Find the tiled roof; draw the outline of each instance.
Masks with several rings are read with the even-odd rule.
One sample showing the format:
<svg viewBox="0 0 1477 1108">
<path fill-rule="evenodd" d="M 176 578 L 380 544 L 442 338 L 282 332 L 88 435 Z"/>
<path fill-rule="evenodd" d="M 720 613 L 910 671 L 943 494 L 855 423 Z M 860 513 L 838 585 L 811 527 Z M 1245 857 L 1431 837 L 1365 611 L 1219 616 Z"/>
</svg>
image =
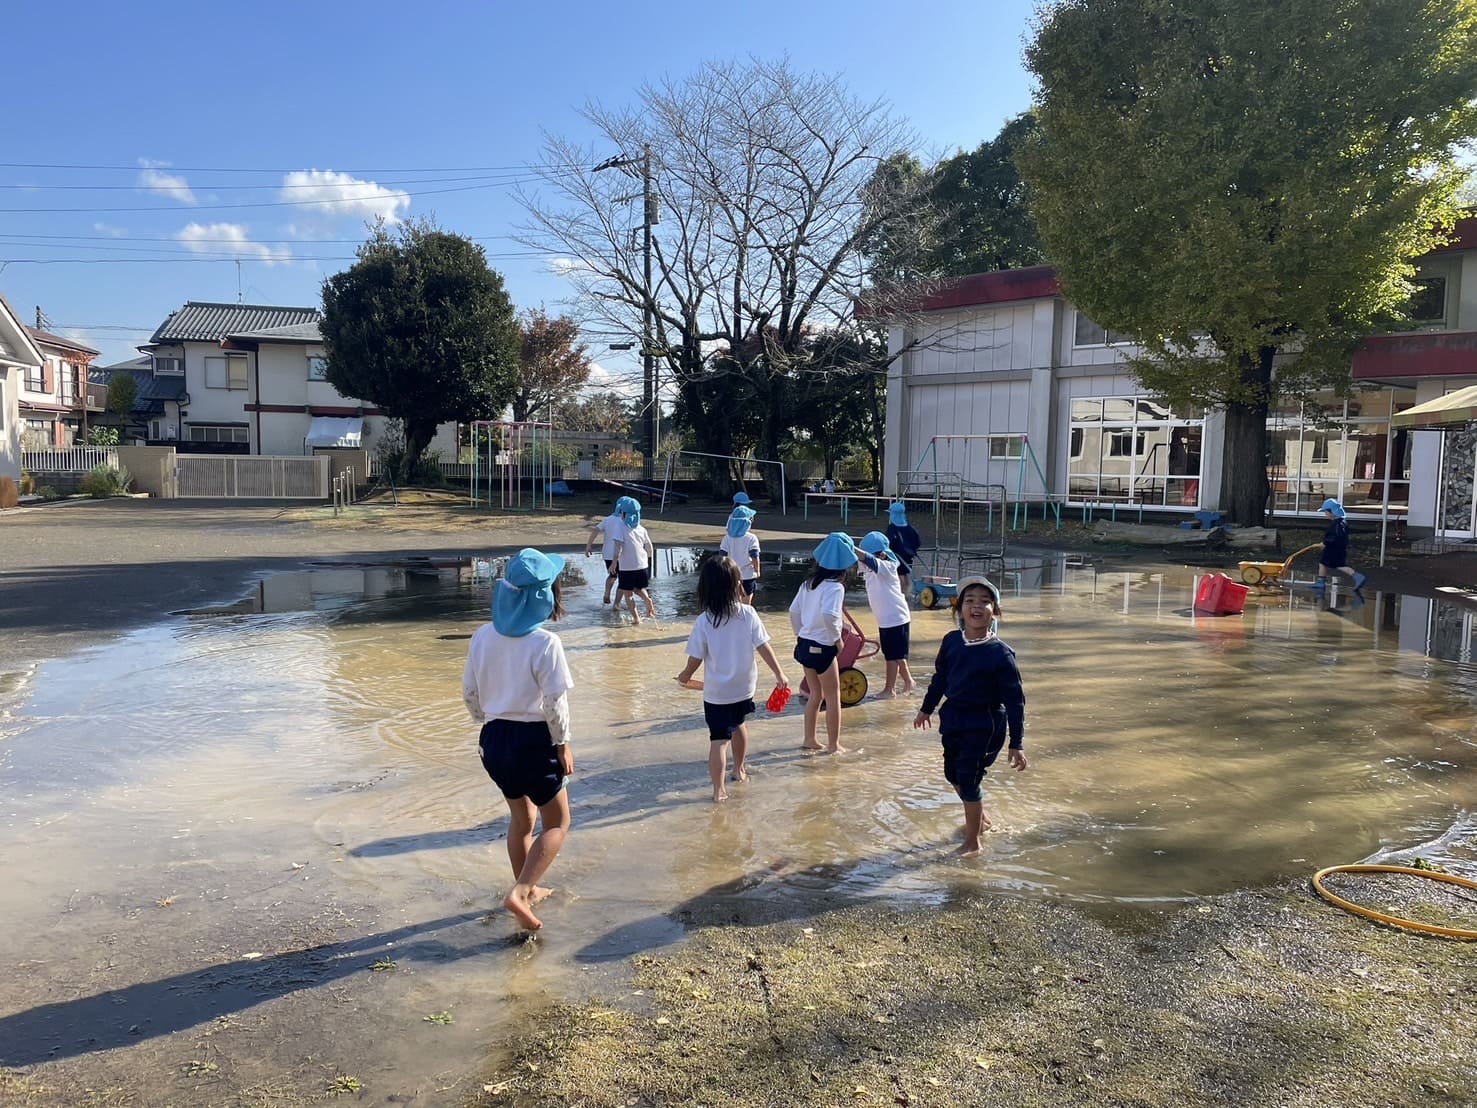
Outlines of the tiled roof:
<svg viewBox="0 0 1477 1108">
<path fill-rule="evenodd" d="M 76 341 L 52 334 L 30 326 L 25 326 L 26 330 L 34 341 L 39 345 L 58 347 L 88 354 L 96 355 L 100 352 Z"/>
<path fill-rule="evenodd" d="M 319 323 L 316 319 L 312 322 L 286 326 L 262 328 L 249 331 L 235 331 L 230 334 L 230 339 L 252 342 L 308 343 L 316 344 L 321 343 L 322 337 Z"/>
<path fill-rule="evenodd" d="M 231 335 L 268 328 L 279 328 L 318 322 L 320 315 L 316 308 L 308 308 L 196 302 L 187 302 L 183 307 L 173 312 L 153 334 L 149 343 L 189 341 L 218 341 Z"/>
</svg>

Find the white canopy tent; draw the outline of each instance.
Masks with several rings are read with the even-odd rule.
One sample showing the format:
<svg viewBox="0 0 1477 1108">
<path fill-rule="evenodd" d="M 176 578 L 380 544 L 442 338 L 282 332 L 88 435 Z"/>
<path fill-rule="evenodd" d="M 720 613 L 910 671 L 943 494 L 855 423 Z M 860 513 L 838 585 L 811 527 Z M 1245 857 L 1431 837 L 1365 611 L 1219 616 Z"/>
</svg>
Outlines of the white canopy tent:
<svg viewBox="0 0 1477 1108">
<path fill-rule="evenodd" d="M 1391 429 L 1426 430 L 1444 433 L 1464 431 L 1477 423 L 1477 385 L 1455 390 L 1442 396 L 1393 414 L 1391 418 Z M 1451 471 L 1443 464 L 1437 481 L 1433 517 L 1433 548 L 1439 552 L 1442 547 L 1441 540 Z M 1382 520 L 1381 565 L 1384 559 L 1384 524 Z M 1384 515 L 1388 519 L 1388 495 Z"/>
</svg>

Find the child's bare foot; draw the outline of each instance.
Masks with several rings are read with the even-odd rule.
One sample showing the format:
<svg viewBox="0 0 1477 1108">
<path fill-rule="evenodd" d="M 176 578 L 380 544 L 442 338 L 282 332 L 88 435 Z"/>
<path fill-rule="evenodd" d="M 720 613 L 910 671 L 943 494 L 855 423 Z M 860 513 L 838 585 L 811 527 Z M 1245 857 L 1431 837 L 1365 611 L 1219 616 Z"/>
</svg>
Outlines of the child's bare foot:
<svg viewBox="0 0 1477 1108">
<path fill-rule="evenodd" d="M 515 887 L 505 899 L 503 905 L 526 930 L 535 931 L 542 928 L 542 922 L 530 911 L 529 901 L 519 894 L 519 887 Z"/>
<path fill-rule="evenodd" d="M 845 747 L 838 744 L 836 746 L 828 747 L 826 753 L 833 755 L 845 754 L 851 752 L 850 748 Z"/>
<path fill-rule="evenodd" d="M 531 891 L 528 900 L 530 905 L 539 903 L 551 896 L 554 890 L 546 887 L 536 886 Z"/>
<path fill-rule="evenodd" d="M 887 688 L 876 694 L 873 699 L 884 700 L 893 699 L 897 697 L 897 693 L 892 688 Z"/>
<path fill-rule="evenodd" d="M 750 778 L 746 767 L 741 765 L 735 767 L 733 773 L 733 780 L 736 782 L 745 782 Z"/>
<path fill-rule="evenodd" d="M 803 743 L 800 749 L 804 752 L 815 753 L 822 751 L 824 749 L 819 743 Z"/>
<path fill-rule="evenodd" d="M 958 848 L 957 853 L 960 857 L 970 857 L 975 856 L 981 853 L 982 849 L 979 840 L 967 841 Z"/>
<path fill-rule="evenodd" d="M 901 689 L 903 695 L 907 695 L 912 694 L 917 687 L 917 681 L 909 681 L 904 684 L 902 690 Z"/>
<path fill-rule="evenodd" d="M 720 790 L 714 792 L 712 799 L 714 803 L 726 801 L 729 797 L 726 791 Z"/>
</svg>

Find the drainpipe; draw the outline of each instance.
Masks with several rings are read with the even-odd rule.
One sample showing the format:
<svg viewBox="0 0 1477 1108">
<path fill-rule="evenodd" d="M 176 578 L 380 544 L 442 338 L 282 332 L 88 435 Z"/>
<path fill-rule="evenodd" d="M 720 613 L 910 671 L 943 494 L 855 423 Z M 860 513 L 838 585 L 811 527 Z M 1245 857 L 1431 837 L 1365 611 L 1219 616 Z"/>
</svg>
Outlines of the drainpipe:
<svg viewBox="0 0 1477 1108">
<path fill-rule="evenodd" d="M 256 455 L 262 455 L 262 435 L 261 431 L 262 409 L 262 401 L 260 383 L 260 361 L 259 357 L 260 343 L 255 349 L 254 370 L 256 401 L 255 425 L 256 433 Z"/>
</svg>

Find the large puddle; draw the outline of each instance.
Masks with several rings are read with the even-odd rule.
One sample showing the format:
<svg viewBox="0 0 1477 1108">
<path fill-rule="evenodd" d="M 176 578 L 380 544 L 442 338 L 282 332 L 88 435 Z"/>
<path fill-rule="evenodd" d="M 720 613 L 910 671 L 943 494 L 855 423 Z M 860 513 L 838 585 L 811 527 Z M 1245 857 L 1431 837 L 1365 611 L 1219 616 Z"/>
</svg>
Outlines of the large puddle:
<svg viewBox="0 0 1477 1108">
<path fill-rule="evenodd" d="M 43 664 L 0 683 L 0 909 L 8 939 L 0 995 L 0 1066 L 53 1062 L 59 1073 L 135 1089 L 146 1074 L 177 1103 L 217 1103 L 224 1088 L 306 1095 L 347 1074 L 402 1103 L 442 1104 L 466 1093 L 478 1052 L 521 1004 L 582 993 L 623 957 L 676 940 L 683 906 L 760 899 L 781 916 L 874 896 L 931 904 L 990 889 L 1103 903 L 1164 902 L 1305 875 L 1315 867 L 1418 847 L 1434 858 L 1477 805 L 1475 607 L 1461 601 L 1294 590 L 1253 597 L 1242 617 L 1193 616 L 1195 569 L 1121 568 L 1058 556 L 1008 566 L 1003 635 L 1017 650 L 1028 694 L 1029 773 L 992 770 L 986 796 L 997 827 L 982 859 L 950 858 L 961 810 L 941 776 L 936 735 L 911 730 L 917 700 L 868 701 L 844 712 L 847 758 L 801 756 L 799 705 L 751 726 L 754 776 L 723 806 L 709 803 L 700 695 L 674 685 L 693 609 L 692 551 L 661 551 L 657 621 L 625 627 L 576 573 L 562 630 L 576 682 L 574 830 L 549 879 L 558 889 L 538 943 L 513 942 L 510 922 L 489 912 L 507 886 L 504 805 L 480 768 L 458 685 L 468 639 L 487 613 L 488 565 L 330 566 L 265 578 L 242 603 L 176 617 L 74 657 Z M 783 658 L 792 643 L 785 612 L 801 570 L 772 566 L 759 605 Z M 949 616 L 915 612 L 914 669 L 925 676 Z M 849 602 L 865 627 L 872 626 L 859 588 Z M 876 689 L 881 659 L 862 663 Z"/>
</svg>

